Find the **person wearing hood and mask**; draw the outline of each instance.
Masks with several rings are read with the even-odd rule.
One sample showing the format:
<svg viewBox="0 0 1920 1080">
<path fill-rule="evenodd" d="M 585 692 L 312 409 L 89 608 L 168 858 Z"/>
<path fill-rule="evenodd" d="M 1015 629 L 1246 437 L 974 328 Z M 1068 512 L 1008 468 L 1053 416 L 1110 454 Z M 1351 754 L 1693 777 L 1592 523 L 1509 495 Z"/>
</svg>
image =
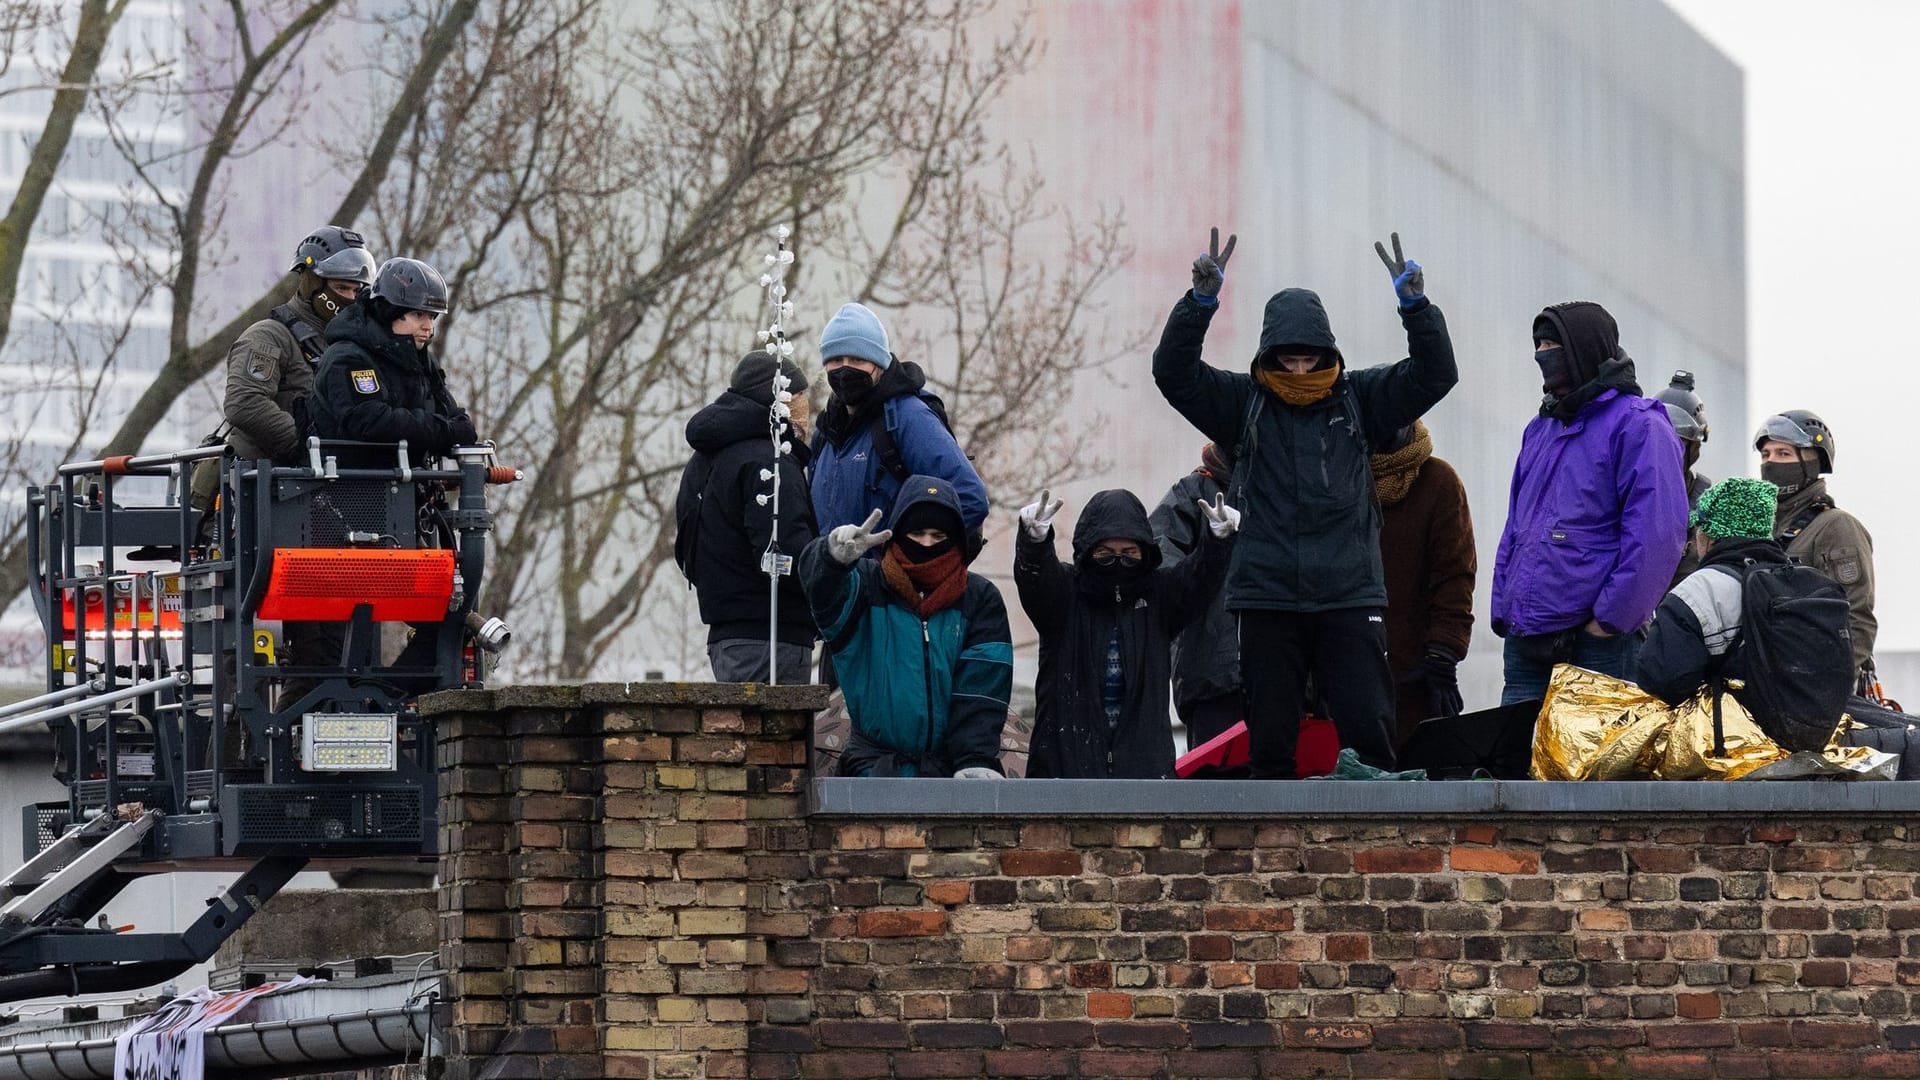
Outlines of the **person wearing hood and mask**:
<svg viewBox="0 0 1920 1080">
<path fill-rule="evenodd" d="M 779 457 L 778 551 L 797 558 L 816 535 L 805 470 L 811 454 L 806 444 L 806 378 L 790 359 L 776 364 L 771 353 L 755 350 L 739 361 L 727 390 L 689 420 L 686 439 L 695 452 L 684 471 L 677 501 L 679 519 L 694 531 L 683 568 L 697 593 L 701 616 L 708 629 L 708 654 L 716 681 L 727 683 L 768 681 L 769 587 L 761 556 L 774 547 L 775 506 L 760 499 L 772 494 L 773 484 L 760 476 L 773 462 L 770 429 L 775 370 L 785 373 L 795 437 L 789 440 L 793 449 Z M 783 685 L 809 682 L 815 625 L 796 576 L 789 573 L 779 581 L 777 679 Z"/>
<path fill-rule="evenodd" d="M 875 313 L 860 303 L 845 304 L 823 328 L 819 354 L 832 392 L 820 418 L 813 448 L 812 500 L 821 529 L 859 523 L 875 510 L 889 514 L 905 481 L 914 473 L 945 479 L 956 490 L 967 535 L 976 537 L 989 512 L 986 490 L 972 464 L 931 404 L 939 399 L 925 392 L 926 376 L 916 364 L 897 360 L 890 351 L 887 331 Z"/>
<path fill-rule="evenodd" d="M 1268 301 L 1257 353 L 1248 373 L 1224 372 L 1205 364 L 1201 354 L 1235 238 L 1221 251 L 1215 229 L 1211 247 L 1193 264 L 1193 288 L 1176 303 L 1153 357 L 1154 378 L 1166 400 L 1235 462 L 1230 501 L 1245 515 L 1228 569 L 1227 608 L 1239 617 L 1242 678 L 1246 693 L 1253 773 L 1258 778 L 1297 777 L 1296 747 L 1309 676 L 1326 705 L 1342 742 L 1369 767 L 1392 768 L 1394 707 L 1383 620 L 1387 599 L 1380 550 L 1380 512 L 1369 467 L 1371 455 L 1443 398 L 1459 378 L 1444 318 L 1424 295 L 1424 271 L 1401 255 L 1396 233 L 1393 256 L 1375 244 L 1392 277 L 1410 355 L 1394 364 L 1348 371 L 1317 293 L 1287 288 Z"/>
<path fill-rule="evenodd" d="M 1012 690 L 1012 638 L 1001 592 L 986 578 L 969 572 L 960 499 L 952 482 L 917 474 L 906 480 L 892 509 L 893 529 L 877 530 L 883 512 L 872 510 L 861 524 L 840 525 L 807 546 L 800 559 L 800 579 L 843 690 L 852 730 L 838 767 L 842 776 L 999 778 L 1000 739 Z"/>
<path fill-rule="evenodd" d="M 1695 469 L 1710 432 L 1704 404 L 1695 391 L 1695 379 L 1692 372 L 1681 370 L 1675 372 L 1668 386 L 1654 396 L 1664 404 L 1677 435 L 1682 441 L 1690 512 L 1697 505 L 1699 498 L 1713 484 Z M 1693 544 L 1688 542 L 1669 588 L 1676 586 L 1700 566 L 1700 561 Z"/>
<path fill-rule="evenodd" d="M 1673 577 L 1687 533 L 1688 502 L 1681 444 L 1661 402 L 1641 396 L 1631 359 L 1619 346 L 1616 322 L 1599 303 L 1573 302 L 1546 307 L 1534 322 L 1535 358 L 1546 393 L 1538 414 L 1525 429 L 1510 488 L 1509 513 L 1496 554 L 1492 598 L 1492 627 L 1505 640 L 1503 705 L 1544 698 L 1554 665 L 1564 663 L 1631 680 L 1641 635 Z"/>
<path fill-rule="evenodd" d="M 1229 545 L 1240 515 L 1218 494 L 1199 505 L 1208 525 L 1194 555 L 1174 567 L 1163 567 L 1144 506 L 1132 492 L 1117 489 L 1098 492 L 1089 500 L 1073 531 L 1073 564 L 1062 564 L 1055 556 L 1052 520 L 1062 504 L 1047 493 L 1020 511 L 1014 573 L 1022 605 L 1040 637 L 1036 717 L 1028 776 L 1038 778 L 1172 778 L 1175 759 L 1168 702 L 1170 648 L 1173 637 L 1204 614 L 1224 578 Z"/>
<path fill-rule="evenodd" d="M 1237 618 L 1225 608 L 1224 577 L 1208 592 L 1208 611 L 1177 634 L 1172 646 L 1172 696 L 1175 709 L 1186 729 L 1186 746 L 1190 751 L 1225 733 L 1246 717 L 1242 688 Z M 1176 567 L 1197 554 L 1209 535 L 1208 518 L 1201 507 L 1226 493 L 1232 482 L 1232 467 L 1214 444 L 1204 444 L 1199 466 L 1174 484 L 1149 516 L 1165 568 Z"/>
<path fill-rule="evenodd" d="M 1794 560 L 1824 572 L 1845 591 L 1849 609 L 1849 631 L 1858 681 L 1864 693 L 1873 681 L 1873 648 L 1877 634 L 1872 538 L 1858 518 L 1837 507 L 1828 491 L 1824 475 L 1832 472 L 1836 449 L 1833 433 L 1821 418 L 1808 410 L 1791 410 L 1769 417 L 1755 434 L 1754 447 L 1761 455 L 1760 476 L 1780 490 L 1773 534 Z"/>
<path fill-rule="evenodd" d="M 1376 494 L 1383 513 L 1381 541 L 1387 598 L 1386 631 L 1389 664 L 1397 690 L 1397 742 L 1404 742 L 1423 719 L 1457 716 L 1463 707 L 1456 670 L 1468 651 L 1473 623 L 1472 605 L 1477 561 L 1471 515 L 1463 483 L 1451 464 L 1433 455 L 1432 441 L 1424 422 L 1416 421 L 1371 459 Z"/>
<path fill-rule="evenodd" d="M 292 295 L 265 318 L 250 325 L 236 338 L 227 355 L 222 415 L 226 425 L 226 442 L 236 457 L 246 461 L 269 459 L 282 464 L 294 463 L 311 428 L 308 400 L 314 389 L 314 367 L 327 345 L 324 336 L 332 320 L 354 302 L 362 289 L 374 283 L 375 263 L 359 233 L 330 224 L 315 230 L 300 242 L 288 272 L 299 275 Z M 219 461 L 210 459 L 194 469 L 193 494 L 196 506 L 209 506 L 219 482 Z"/>
</svg>

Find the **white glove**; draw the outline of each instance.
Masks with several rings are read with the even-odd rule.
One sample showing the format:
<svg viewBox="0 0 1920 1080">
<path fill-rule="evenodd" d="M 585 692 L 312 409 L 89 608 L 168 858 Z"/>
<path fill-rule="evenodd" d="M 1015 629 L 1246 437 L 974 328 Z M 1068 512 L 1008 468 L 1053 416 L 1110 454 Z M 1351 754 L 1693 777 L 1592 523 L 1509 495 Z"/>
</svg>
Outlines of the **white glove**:
<svg viewBox="0 0 1920 1080">
<path fill-rule="evenodd" d="M 829 554 L 839 565 L 851 567 L 868 551 L 889 541 L 892 535 L 891 529 L 876 533 L 871 530 L 881 521 L 881 511 L 873 510 L 862 525 L 842 525 L 832 530 L 828 537 Z"/>
<path fill-rule="evenodd" d="M 1002 779 L 1002 774 L 988 767 L 980 766 L 970 766 L 957 771 L 952 775 L 958 779 Z"/>
<path fill-rule="evenodd" d="M 1043 489 L 1037 501 L 1022 508 L 1019 512 L 1019 522 L 1026 535 L 1036 542 L 1044 542 L 1051 535 L 1053 518 L 1064 505 L 1063 500 L 1053 500 L 1049 502 L 1051 489 Z"/>
<path fill-rule="evenodd" d="M 1217 494 L 1211 504 L 1199 499 L 1198 504 L 1214 537 L 1225 540 L 1237 533 L 1242 515 L 1237 509 L 1226 504 L 1224 494 Z"/>
</svg>

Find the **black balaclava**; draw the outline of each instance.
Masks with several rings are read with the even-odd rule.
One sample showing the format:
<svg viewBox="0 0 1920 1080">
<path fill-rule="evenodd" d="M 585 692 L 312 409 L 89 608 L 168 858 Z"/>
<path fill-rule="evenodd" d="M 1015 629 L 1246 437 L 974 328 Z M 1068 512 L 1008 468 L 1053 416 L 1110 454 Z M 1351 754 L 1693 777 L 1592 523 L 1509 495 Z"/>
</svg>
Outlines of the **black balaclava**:
<svg viewBox="0 0 1920 1080">
<path fill-rule="evenodd" d="M 1536 349 L 1534 358 L 1541 371 L 1543 393 L 1552 398 L 1563 398 L 1579 387 L 1583 381 L 1576 370 L 1573 359 L 1560 341 L 1558 330 L 1547 319 L 1537 319 L 1534 328 L 1534 338 L 1551 343 L 1549 347 Z"/>
<path fill-rule="evenodd" d="M 864 405 L 875 389 L 874 377 L 866 371 L 849 366 L 843 366 L 828 372 L 828 383 L 833 392 L 849 410 L 858 410 Z"/>
<path fill-rule="evenodd" d="M 1083 567 L 1083 571 L 1098 580 L 1109 585 L 1121 586 L 1133 583 L 1145 577 L 1150 571 L 1144 558 L 1132 559 L 1118 559 L 1103 565 L 1090 554 Z M 1130 537 L 1104 539 L 1098 543 L 1104 543 L 1108 539 L 1135 539 Z"/>
<path fill-rule="evenodd" d="M 964 527 L 960 517 L 949 508 L 933 502 L 921 502 L 910 507 L 892 526 L 896 544 L 909 562 L 920 563 L 928 562 L 958 547 L 961 541 Z M 945 533 L 947 539 L 933 546 L 922 545 L 909 538 L 909 533 L 928 528 L 936 528 Z"/>
</svg>

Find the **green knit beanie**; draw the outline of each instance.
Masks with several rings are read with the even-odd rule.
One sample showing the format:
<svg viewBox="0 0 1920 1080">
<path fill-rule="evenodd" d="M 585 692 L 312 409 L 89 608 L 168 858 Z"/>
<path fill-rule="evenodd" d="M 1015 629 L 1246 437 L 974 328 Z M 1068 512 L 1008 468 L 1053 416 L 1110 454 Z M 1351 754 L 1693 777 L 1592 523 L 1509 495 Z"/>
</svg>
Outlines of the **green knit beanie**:
<svg viewBox="0 0 1920 1080">
<path fill-rule="evenodd" d="M 1769 482 L 1743 477 L 1733 477 L 1715 484 L 1702 494 L 1690 522 L 1712 539 L 1742 538 L 1761 539 L 1772 537 L 1777 501 L 1777 488 Z"/>
</svg>

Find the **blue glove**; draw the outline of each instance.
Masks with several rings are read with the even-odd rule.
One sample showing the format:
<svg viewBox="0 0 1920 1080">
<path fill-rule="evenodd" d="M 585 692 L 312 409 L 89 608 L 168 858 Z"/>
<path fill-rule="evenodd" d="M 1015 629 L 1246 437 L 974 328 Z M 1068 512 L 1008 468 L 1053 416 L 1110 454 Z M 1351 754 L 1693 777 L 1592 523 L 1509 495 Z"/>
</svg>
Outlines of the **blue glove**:
<svg viewBox="0 0 1920 1080">
<path fill-rule="evenodd" d="M 1211 231 L 1209 252 L 1196 258 L 1192 270 L 1192 290 L 1196 301 L 1205 306 L 1211 307 L 1218 303 L 1218 293 L 1224 282 L 1224 268 L 1237 242 L 1237 234 L 1230 236 L 1223 251 L 1220 246 L 1218 231 L 1216 226 Z"/>
<path fill-rule="evenodd" d="M 1414 307 L 1424 298 L 1424 275 L 1419 263 L 1404 259 L 1397 231 L 1391 234 L 1393 251 L 1390 257 L 1384 246 L 1377 241 L 1375 245 L 1377 254 L 1393 276 L 1393 284 L 1400 308 L 1404 310 Z"/>
</svg>

